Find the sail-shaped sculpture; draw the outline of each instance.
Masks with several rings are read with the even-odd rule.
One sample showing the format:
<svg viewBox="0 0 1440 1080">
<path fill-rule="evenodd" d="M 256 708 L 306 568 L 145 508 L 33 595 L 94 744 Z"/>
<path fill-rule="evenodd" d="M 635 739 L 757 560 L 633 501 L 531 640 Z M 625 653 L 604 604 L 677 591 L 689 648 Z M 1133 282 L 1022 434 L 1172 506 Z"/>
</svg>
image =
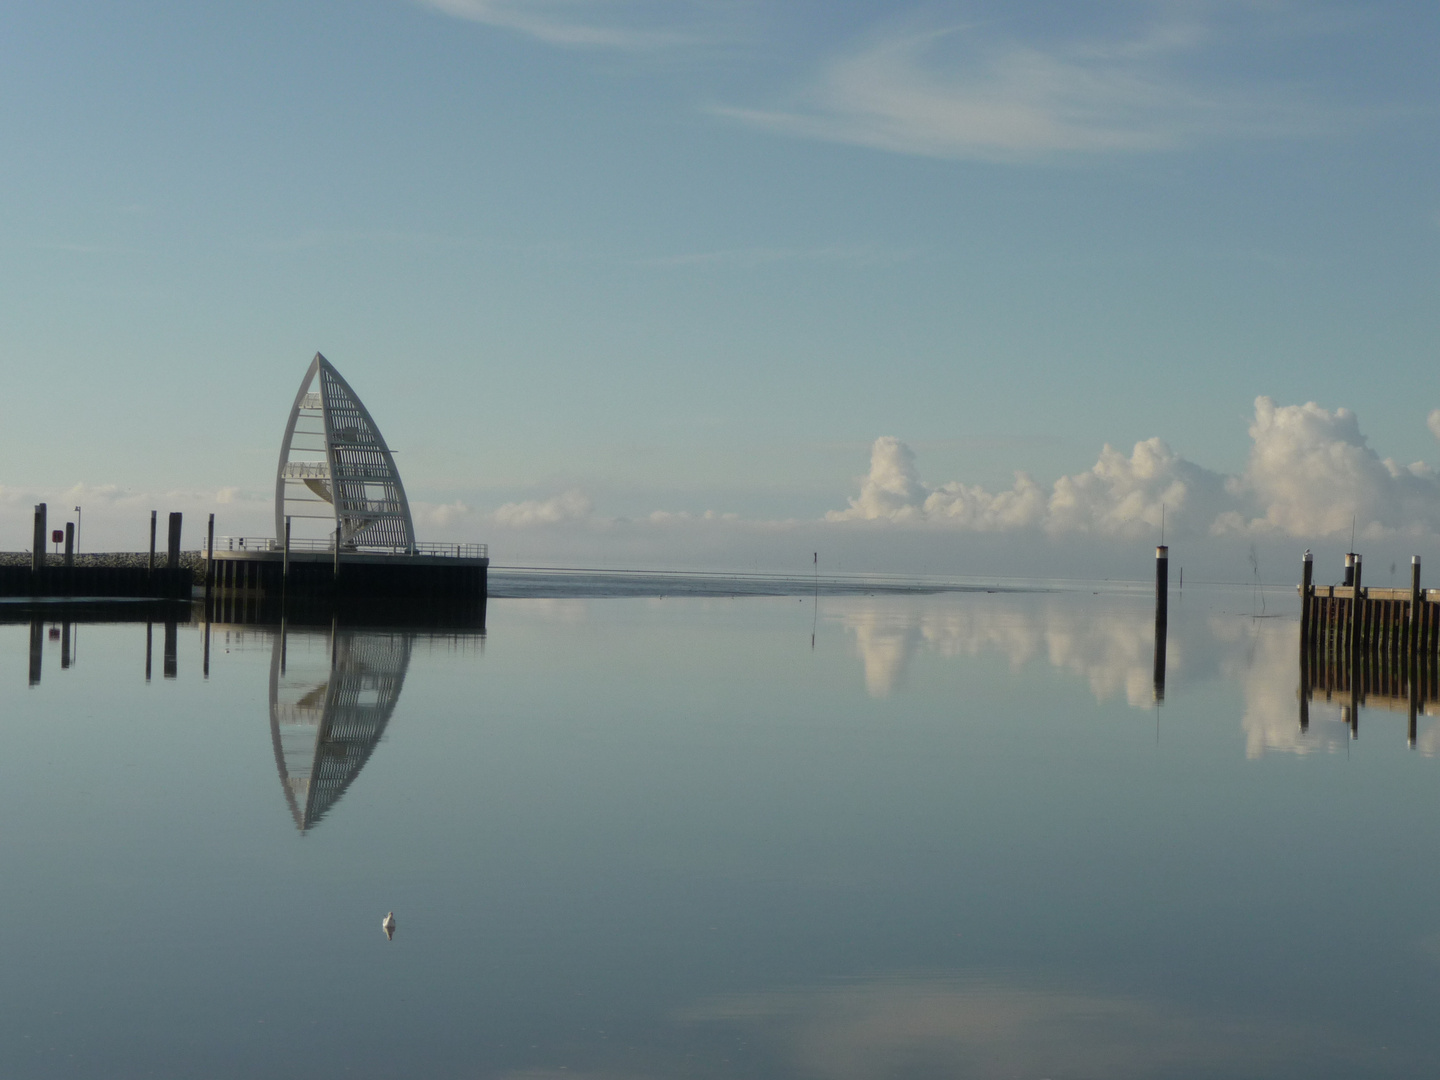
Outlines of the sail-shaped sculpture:
<svg viewBox="0 0 1440 1080">
<path fill-rule="evenodd" d="M 332 635 L 277 633 L 273 646 L 269 690 L 272 742 L 282 786 L 295 824 L 303 832 L 319 822 L 356 778 L 380 740 L 398 701 L 410 660 L 414 633 L 339 630 Z M 287 645 L 314 646 L 322 641 L 330 646 L 329 676 L 320 680 L 286 678 L 283 671 Z"/>
<path fill-rule="evenodd" d="M 326 358 L 317 351 L 297 393 L 283 439 L 276 479 L 275 521 L 277 542 L 284 540 L 286 518 L 326 522 L 326 533 L 344 550 L 379 549 L 414 554 L 416 543 L 410 508 L 391 452 L 364 404 Z"/>
</svg>

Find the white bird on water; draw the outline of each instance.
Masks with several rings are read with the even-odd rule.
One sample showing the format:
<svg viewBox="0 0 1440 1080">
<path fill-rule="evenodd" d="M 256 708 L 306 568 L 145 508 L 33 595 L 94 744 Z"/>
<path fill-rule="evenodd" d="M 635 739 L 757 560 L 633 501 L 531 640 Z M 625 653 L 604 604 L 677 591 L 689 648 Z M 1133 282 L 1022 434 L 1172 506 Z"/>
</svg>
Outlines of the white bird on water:
<svg viewBox="0 0 1440 1080">
<path fill-rule="evenodd" d="M 382 927 L 388 940 L 393 939 L 393 935 L 396 928 L 396 922 L 392 910 L 386 916 L 382 922 Z"/>
</svg>

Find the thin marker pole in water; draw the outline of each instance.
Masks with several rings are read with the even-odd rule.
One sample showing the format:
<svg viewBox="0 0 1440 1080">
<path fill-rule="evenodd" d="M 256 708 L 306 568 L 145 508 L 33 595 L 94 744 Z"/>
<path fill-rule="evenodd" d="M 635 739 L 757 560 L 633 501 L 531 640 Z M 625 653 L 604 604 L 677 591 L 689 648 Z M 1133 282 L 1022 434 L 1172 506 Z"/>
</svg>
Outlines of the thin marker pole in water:
<svg viewBox="0 0 1440 1080">
<path fill-rule="evenodd" d="M 812 639 L 811 643 L 813 652 L 815 647 L 816 635 L 816 629 L 818 625 L 818 551 L 812 554 L 814 569 L 814 605 L 812 619 Z"/>
</svg>

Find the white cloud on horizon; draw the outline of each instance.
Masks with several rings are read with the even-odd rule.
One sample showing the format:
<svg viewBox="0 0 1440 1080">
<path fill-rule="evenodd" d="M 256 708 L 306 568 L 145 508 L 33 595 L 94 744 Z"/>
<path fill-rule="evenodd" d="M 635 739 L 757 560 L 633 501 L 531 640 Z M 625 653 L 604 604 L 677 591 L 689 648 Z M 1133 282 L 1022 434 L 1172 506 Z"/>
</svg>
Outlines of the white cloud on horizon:
<svg viewBox="0 0 1440 1080">
<path fill-rule="evenodd" d="M 766 518 L 713 509 L 702 511 L 658 509 L 628 517 L 601 513 L 591 495 L 578 487 L 503 503 L 491 511 L 463 501 L 411 503 L 422 540 L 495 540 L 515 558 L 639 560 L 659 566 L 678 558 L 720 566 L 791 566 L 799 549 L 828 548 L 835 566 L 924 567 L 935 557 L 948 568 L 961 553 L 972 570 L 1030 565 L 1020 552 L 1049 550 L 1045 564 L 1061 575 L 1105 566 L 1116 541 L 1149 541 L 1157 536 L 1163 512 L 1168 539 L 1189 544 L 1198 559 L 1209 540 L 1231 543 L 1348 540 L 1353 517 L 1356 537 L 1374 542 L 1440 538 L 1440 474 L 1421 461 L 1405 466 L 1375 453 L 1349 409 L 1327 410 L 1314 403 L 1282 406 L 1264 396 L 1256 399 L 1248 463 L 1239 474 L 1226 476 L 1183 458 L 1158 437 L 1141 440 L 1127 453 L 1106 444 L 1091 467 L 1044 484 L 1020 472 L 1010 489 L 993 490 L 963 481 L 934 484 L 923 481 L 912 449 L 893 435 L 881 437 L 872 446 L 870 469 L 846 507 L 812 518 Z M 217 531 L 224 535 L 269 536 L 274 527 L 271 492 L 228 485 L 212 490 L 141 491 L 112 484 L 78 484 L 62 491 L 0 486 L 0 519 L 11 550 L 29 545 L 30 504 L 46 500 L 56 521 L 84 504 L 86 540 L 138 551 L 147 537 L 149 510 L 185 512 L 187 545 L 198 544 L 207 511 L 217 513 Z M 976 537 L 961 552 L 943 537 L 959 533 Z M 1067 557 L 1052 558 L 1062 538 Z"/>
<path fill-rule="evenodd" d="M 778 133 L 930 157 L 1016 161 L 1057 154 L 1133 153 L 1184 148 L 1208 139 L 1309 134 L 1322 128 L 1315 110 L 1273 89 L 1206 86 L 1177 72 L 1215 42 L 1216 35 L 1200 24 L 1178 22 L 1148 27 L 1128 36 L 1052 44 L 992 40 L 974 25 L 875 34 L 858 49 L 830 61 L 787 108 L 715 108 L 719 115 Z"/>
<path fill-rule="evenodd" d="M 1136 443 L 1129 457 L 1106 444 L 1091 470 L 1059 478 L 1048 493 L 1022 471 L 1011 490 L 996 492 L 957 481 L 933 487 L 921 481 L 911 449 L 895 437 L 883 436 L 873 444 L 870 470 L 847 509 L 826 514 L 829 521 L 882 521 L 984 532 L 1042 531 L 1051 536 L 1080 534 L 1133 539 L 1158 532 L 1163 512 L 1169 535 L 1271 535 L 1304 538 L 1347 537 L 1353 521 L 1359 536 L 1376 539 L 1397 535 L 1440 535 L 1440 476 L 1424 462 L 1403 466 L 1371 450 L 1354 413 L 1343 408 L 1330 412 L 1314 403 L 1281 407 L 1265 395 L 1256 399 L 1249 460 L 1244 473 L 1227 477 L 1182 458 L 1157 436 Z"/>
<path fill-rule="evenodd" d="M 592 516 L 594 509 L 593 501 L 579 489 L 573 489 L 544 500 L 529 500 L 504 504 L 495 511 L 494 518 L 498 524 L 510 527 L 520 528 L 538 525 L 551 525 L 589 520 Z"/>
</svg>

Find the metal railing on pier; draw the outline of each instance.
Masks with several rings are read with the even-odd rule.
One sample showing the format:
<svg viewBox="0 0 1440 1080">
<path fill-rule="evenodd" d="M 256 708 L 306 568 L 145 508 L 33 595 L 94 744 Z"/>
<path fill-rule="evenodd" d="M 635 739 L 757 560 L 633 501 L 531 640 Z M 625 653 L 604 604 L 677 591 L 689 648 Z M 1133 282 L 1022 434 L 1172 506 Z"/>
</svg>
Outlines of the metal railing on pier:
<svg viewBox="0 0 1440 1080">
<path fill-rule="evenodd" d="M 405 554 L 473 559 L 488 558 L 488 544 L 424 542 L 415 544 L 413 549 L 372 545 L 357 546 L 341 544 L 340 554 L 356 554 L 371 553 L 401 555 Z M 284 552 L 284 543 L 270 537 L 216 536 L 215 551 L 274 553 Z M 293 553 L 334 553 L 335 547 L 334 539 L 291 538 L 289 550 Z M 201 553 L 208 553 L 207 541 L 202 538 Z"/>
</svg>

